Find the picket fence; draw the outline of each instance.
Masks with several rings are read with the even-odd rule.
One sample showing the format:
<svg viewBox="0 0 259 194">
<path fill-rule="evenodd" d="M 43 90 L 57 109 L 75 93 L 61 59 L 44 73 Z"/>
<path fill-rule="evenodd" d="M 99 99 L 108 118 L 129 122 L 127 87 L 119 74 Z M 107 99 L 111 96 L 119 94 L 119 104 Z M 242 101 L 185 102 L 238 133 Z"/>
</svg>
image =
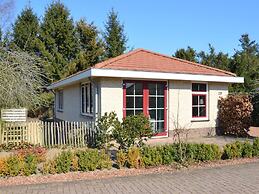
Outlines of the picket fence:
<svg viewBox="0 0 259 194">
<path fill-rule="evenodd" d="M 0 124 L 0 144 L 10 144 L 8 143 L 18 144 L 22 142 L 27 142 L 32 144 L 44 146 L 49 147 L 61 146 L 63 145 L 75 147 L 83 147 L 93 143 L 95 139 L 94 122 L 71 122 L 63 121 L 59 122 L 33 121 L 29 121 L 27 122 L 4 122 Z"/>
</svg>

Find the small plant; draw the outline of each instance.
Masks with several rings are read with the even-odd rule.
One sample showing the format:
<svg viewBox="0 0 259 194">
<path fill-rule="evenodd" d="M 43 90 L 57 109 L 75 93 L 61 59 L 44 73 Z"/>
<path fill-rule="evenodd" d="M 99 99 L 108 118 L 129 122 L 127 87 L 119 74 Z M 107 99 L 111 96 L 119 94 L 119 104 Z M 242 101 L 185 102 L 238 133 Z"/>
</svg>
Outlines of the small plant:
<svg viewBox="0 0 259 194">
<path fill-rule="evenodd" d="M 126 154 L 123 150 L 119 150 L 116 155 L 117 160 L 116 160 L 119 167 L 120 168 L 124 167 L 126 165 L 127 159 L 127 152 Z"/>
<path fill-rule="evenodd" d="M 110 158 L 110 156 L 105 153 L 105 150 L 101 150 L 99 154 L 99 158 L 100 156 L 97 168 L 100 169 L 111 169 L 112 167 L 112 162 Z"/>
<path fill-rule="evenodd" d="M 123 119 L 122 123 L 117 123 L 113 132 L 113 137 L 120 146 L 120 149 L 127 150 L 131 147 L 134 146 L 141 147 L 144 145 L 144 141 L 153 136 L 153 131 L 150 124 L 149 120 L 145 115 L 141 114 L 137 115 L 133 115 L 129 116 Z"/>
<path fill-rule="evenodd" d="M 253 156 L 258 157 L 259 155 L 259 138 L 255 138 L 253 142 Z"/>
<path fill-rule="evenodd" d="M 32 174 L 36 174 L 37 164 L 37 156 L 32 154 L 29 154 L 24 157 L 23 168 L 23 174 L 27 176 L 31 175 Z"/>
<path fill-rule="evenodd" d="M 7 175 L 14 176 L 15 176 L 19 175 L 22 168 L 22 163 L 21 158 L 20 158 L 16 155 L 10 157 L 6 160 L 7 170 L 8 168 L 7 173 Z"/>
<path fill-rule="evenodd" d="M 142 150 L 142 156 L 143 164 L 146 166 L 157 166 L 163 164 L 163 150 L 161 146 L 161 148 L 159 147 L 144 147 Z"/>
<path fill-rule="evenodd" d="M 5 158 L 0 158 L 0 177 L 3 177 L 7 175 L 8 174 L 8 170 L 7 161 Z"/>
<path fill-rule="evenodd" d="M 78 162 L 79 170 L 82 171 L 92 171 L 96 170 L 98 166 L 99 158 L 98 150 L 94 149 L 90 149 L 86 151 L 78 151 L 76 154 L 78 158 Z"/>
<path fill-rule="evenodd" d="M 131 147 L 128 151 L 128 159 L 127 163 L 130 168 L 140 168 L 142 165 L 142 161 L 140 149 L 136 147 Z"/>
<path fill-rule="evenodd" d="M 42 171 L 43 174 L 55 174 L 57 173 L 56 169 L 56 165 L 55 160 L 51 160 L 47 161 L 43 164 Z"/>
<path fill-rule="evenodd" d="M 237 141 L 235 142 L 230 144 L 226 144 L 223 149 L 223 153 L 222 158 L 225 159 L 229 159 L 238 158 L 242 157 L 243 144 L 241 142 Z"/>
<path fill-rule="evenodd" d="M 250 158 L 253 156 L 253 146 L 249 141 L 245 141 L 243 144 L 242 149 L 242 157 L 247 158 L 247 157 Z"/>
<path fill-rule="evenodd" d="M 59 156 L 55 159 L 56 169 L 57 173 L 65 173 L 70 171 L 72 164 L 72 156 L 73 156 L 71 152 L 69 151 L 63 151 L 62 153 L 58 155 Z"/>
<path fill-rule="evenodd" d="M 114 129 L 115 125 L 119 124 L 119 121 L 115 112 L 111 112 L 110 114 L 106 113 L 101 117 L 97 120 L 96 129 L 97 132 L 96 133 L 95 143 L 94 147 L 101 149 L 108 149 L 111 145 L 112 137 L 112 133 Z"/>
</svg>

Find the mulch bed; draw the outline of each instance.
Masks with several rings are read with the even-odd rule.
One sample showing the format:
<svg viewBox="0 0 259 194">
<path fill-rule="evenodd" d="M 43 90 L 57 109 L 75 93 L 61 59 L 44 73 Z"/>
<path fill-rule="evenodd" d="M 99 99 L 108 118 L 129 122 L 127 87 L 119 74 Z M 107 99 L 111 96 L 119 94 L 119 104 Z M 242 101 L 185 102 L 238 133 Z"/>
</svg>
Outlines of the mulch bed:
<svg viewBox="0 0 259 194">
<path fill-rule="evenodd" d="M 106 179 L 116 177 L 134 176 L 148 174 L 153 174 L 169 172 L 184 171 L 188 170 L 201 169 L 217 167 L 221 167 L 229 165 L 233 165 L 242 164 L 248 163 L 259 162 L 259 158 L 242 158 L 244 159 L 226 160 L 222 160 L 211 162 L 205 162 L 192 164 L 187 167 L 177 165 L 167 166 L 162 166 L 149 168 L 135 169 L 126 169 L 128 168 L 117 170 L 119 169 L 104 170 L 100 171 L 100 170 L 89 172 L 70 172 L 65 174 L 45 175 L 34 175 L 26 177 L 25 176 L 21 176 L 4 178 L 0 178 L 0 187 L 3 186 L 19 185 L 38 184 L 48 183 L 61 182 L 73 181 L 80 180 L 87 180 Z"/>
</svg>

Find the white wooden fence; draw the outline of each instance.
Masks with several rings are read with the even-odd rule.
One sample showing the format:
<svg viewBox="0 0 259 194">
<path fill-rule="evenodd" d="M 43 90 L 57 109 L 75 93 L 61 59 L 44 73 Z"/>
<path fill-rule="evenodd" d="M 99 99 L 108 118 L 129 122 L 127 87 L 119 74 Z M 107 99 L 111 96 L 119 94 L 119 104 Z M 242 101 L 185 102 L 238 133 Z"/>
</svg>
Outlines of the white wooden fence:
<svg viewBox="0 0 259 194">
<path fill-rule="evenodd" d="M 93 144 L 95 136 L 94 128 L 92 122 L 68 122 L 64 121 L 58 122 L 29 121 L 31 122 L 4 122 L 0 124 L 0 144 L 6 144 L 11 143 L 18 144 L 22 142 L 26 142 L 34 144 L 38 144 L 43 146 L 50 147 L 66 145 L 66 146 L 81 147 L 86 146 L 90 144 Z"/>
</svg>

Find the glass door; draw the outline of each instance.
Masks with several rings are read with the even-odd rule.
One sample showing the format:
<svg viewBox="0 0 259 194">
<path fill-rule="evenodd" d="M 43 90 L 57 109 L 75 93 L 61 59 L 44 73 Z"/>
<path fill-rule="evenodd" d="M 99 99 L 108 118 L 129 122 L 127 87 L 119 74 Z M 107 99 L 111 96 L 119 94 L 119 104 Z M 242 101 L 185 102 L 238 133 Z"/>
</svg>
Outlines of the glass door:
<svg viewBox="0 0 259 194">
<path fill-rule="evenodd" d="M 148 83 L 149 97 L 149 102 L 148 113 L 150 117 L 150 121 L 152 125 L 153 129 L 155 133 L 159 133 L 164 132 L 165 128 L 165 114 L 164 114 L 166 110 L 165 109 L 165 87 L 166 87 L 165 83 L 159 83 L 155 82 L 153 83 Z"/>
<path fill-rule="evenodd" d="M 153 129 L 157 136 L 163 136 L 167 135 L 167 121 L 166 123 L 167 115 L 167 89 L 166 82 L 152 81 L 139 81 L 130 80 L 128 81 L 124 81 L 123 86 L 123 116 L 125 117 L 131 115 L 136 115 L 142 113 L 151 119 L 150 120 Z"/>
</svg>

